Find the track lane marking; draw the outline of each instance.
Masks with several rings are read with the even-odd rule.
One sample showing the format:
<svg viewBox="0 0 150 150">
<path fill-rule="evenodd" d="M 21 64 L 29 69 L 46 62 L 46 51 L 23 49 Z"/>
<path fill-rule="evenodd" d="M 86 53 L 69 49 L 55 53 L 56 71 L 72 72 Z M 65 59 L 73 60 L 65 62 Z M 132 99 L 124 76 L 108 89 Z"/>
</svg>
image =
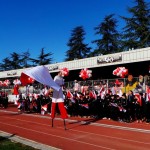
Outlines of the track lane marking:
<svg viewBox="0 0 150 150">
<path fill-rule="evenodd" d="M 121 138 L 110 136 L 99 134 L 89 132 L 81 131 L 72 129 L 68 129 L 75 132 L 85 133 L 84 134 L 97 136 L 109 138 L 113 139 L 122 140 L 124 141 L 137 143 L 141 144 L 150 145 L 150 143 L 138 141 L 136 140 L 132 140 Z M 19 119 L 8 117 L 2 117 L 5 118 L 15 120 L 22 121 L 23 122 L 32 123 L 33 125 L 33 123 L 42 126 L 40 125 L 45 126 L 51 127 L 51 125 L 44 124 L 30 121 Z M 58 128 L 63 129 L 65 128 L 60 127 L 56 127 Z"/>
<path fill-rule="evenodd" d="M 49 136 L 51 136 L 63 139 L 76 142 L 88 145 L 100 148 L 111 150 L 117 150 L 112 148 L 101 146 L 94 144 L 81 141 L 79 141 L 75 139 L 68 138 L 56 135 L 54 135 L 52 134 L 39 131 L 27 128 L 14 125 L 6 123 L 0 122 L 1 124 L 9 126 L 18 128 L 33 132 L 35 132 L 39 134 L 43 134 Z"/>
</svg>

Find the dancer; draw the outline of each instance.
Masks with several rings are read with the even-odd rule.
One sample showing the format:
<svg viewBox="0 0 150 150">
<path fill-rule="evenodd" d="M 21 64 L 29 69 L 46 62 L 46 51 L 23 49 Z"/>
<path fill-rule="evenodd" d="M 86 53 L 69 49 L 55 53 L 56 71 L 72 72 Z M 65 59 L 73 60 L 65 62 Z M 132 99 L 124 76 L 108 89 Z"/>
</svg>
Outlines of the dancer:
<svg viewBox="0 0 150 150">
<path fill-rule="evenodd" d="M 57 75 L 54 77 L 54 81 L 57 85 L 61 87 L 59 91 L 56 91 L 54 88 L 53 92 L 52 103 L 51 110 L 52 126 L 53 128 L 53 120 L 55 117 L 56 104 L 58 104 L 58 108 L 59 108 L 61 116 L 64 121 L 64 126 L 66 131 L 66 128 L 65 119 L 69 118 L 68 117 L 66 109 L 64 105 L 63 91 L 62 90 L 64 83 L 63 75 L 61 71 L 59 71 Z"/>
</svg>

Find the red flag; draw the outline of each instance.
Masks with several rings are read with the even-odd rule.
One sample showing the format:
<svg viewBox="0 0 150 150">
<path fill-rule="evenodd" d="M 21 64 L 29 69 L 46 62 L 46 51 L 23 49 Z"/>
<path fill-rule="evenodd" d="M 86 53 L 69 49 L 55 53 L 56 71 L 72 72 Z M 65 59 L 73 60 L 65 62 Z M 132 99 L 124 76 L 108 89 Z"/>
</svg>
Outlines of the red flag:
<svg viewBox="0 0 150 150">
<path fill-rule="evenodd" d="M 89 109 L 89 105 L 87 104 L 80 104 L 80 106 L 85 107 L 87 109 Z"/>
<path fill-rule="evenodd" d="M 33 79 L 27 75 L 23 73 L 21 73 L 20 82 L 21 80 L 22 85 L 24 85 L 24 86 L 28 84 L 30 84 L 34 82 L 34 79 Z"/>
<path fill-rule="evenodd" d="M 41 105 L 41 109 L 45 110 L 43 111 L 47 111 L 47 109 L 48 105 L 47 104 L 42 106 Z"/>
<path fill-rule="evenodd" d="M 18 104 L 17 108 L 20 109 L 21 107 L 21 103 L 17 101 L 17 106 Z"/>
<path fill-rule="evenodd" d="M 146 101 L 150 101 L 150 89 L 148 87 L 146 97 Z"/>
<path fill-rule="evenodd" d="M 141 95 L 139 93 L 135 93 L 135 98 L 136 96 L 137 102 L 138 102 L 140 106 L 142 106 L 142 102 Z"/>
<path fill-rule="evenodd" d="M 73 97 L 73 95 L 68 89 L 67 94 L 67 98 L 72 99 Z"/>
<path fill-rule="evenodd" d="M 90 91 L 89 96 L 91 98 L 96 99 L 97 97 L 95 91 Z"/>
</svg>

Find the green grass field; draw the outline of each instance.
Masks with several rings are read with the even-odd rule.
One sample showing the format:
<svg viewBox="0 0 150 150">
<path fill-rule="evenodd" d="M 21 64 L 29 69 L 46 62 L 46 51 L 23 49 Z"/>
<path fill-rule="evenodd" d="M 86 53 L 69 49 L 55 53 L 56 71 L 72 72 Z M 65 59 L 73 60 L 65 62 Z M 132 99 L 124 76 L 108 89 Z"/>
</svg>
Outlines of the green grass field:
<svg viewBox="0 0 150 150">
<path fill-rule="evenodd" d="M 36 149 L 31 147 L 17 142 L 11 140 L 7 138 L 3 137 L 0 136 L 0 150 L 38 150 Z"/>
</svg>

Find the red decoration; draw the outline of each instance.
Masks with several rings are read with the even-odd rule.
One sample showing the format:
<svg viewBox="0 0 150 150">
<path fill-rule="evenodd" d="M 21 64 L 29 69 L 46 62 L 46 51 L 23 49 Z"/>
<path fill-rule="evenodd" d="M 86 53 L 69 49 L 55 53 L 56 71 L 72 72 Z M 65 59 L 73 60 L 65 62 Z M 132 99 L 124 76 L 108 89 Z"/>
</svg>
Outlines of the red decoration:
<svg viewBox="0 0 150 150">
<path fill-rule="evenodd" d="M 14 85 L 18 85 L 22 83 L 21 82 L 19 79 L 15 79 L 13 82 Z"/>
<path fill-rule="evenodd" d="M 80 73 L 79 77 L 80 77 L 84 80 L 90 78 L 92 75 L 92 71 L 87 69 L 88 68 L 85 68 L 81 70 Z"/>
<path fill-rule="evenodd" d="M 116 68 L 113 72 L 113 75 L 120 76 L 118 77 L 124 78 L 128 73 L 128 69 L 127 69 L 124 67 L 120 67 Z"/>
<path fill-rule="evenodd" d="M 10 85 L 10 81 L 9 80 L 5 80 L 3 83 L 3 86 L 7 86 Z"/>
<path fill-rule="evenodd" d="M 68 76 L 69 75 L 69 71 L 68 68 L 65 67 L 61 69 L 61 71 L 63 75 L 64 76 Z"/>
<path fill-rule="evenodd" d="M 1 80 L 0 82 L 0 86 L 3 86 L 3 82 Z"/>
</svg>

